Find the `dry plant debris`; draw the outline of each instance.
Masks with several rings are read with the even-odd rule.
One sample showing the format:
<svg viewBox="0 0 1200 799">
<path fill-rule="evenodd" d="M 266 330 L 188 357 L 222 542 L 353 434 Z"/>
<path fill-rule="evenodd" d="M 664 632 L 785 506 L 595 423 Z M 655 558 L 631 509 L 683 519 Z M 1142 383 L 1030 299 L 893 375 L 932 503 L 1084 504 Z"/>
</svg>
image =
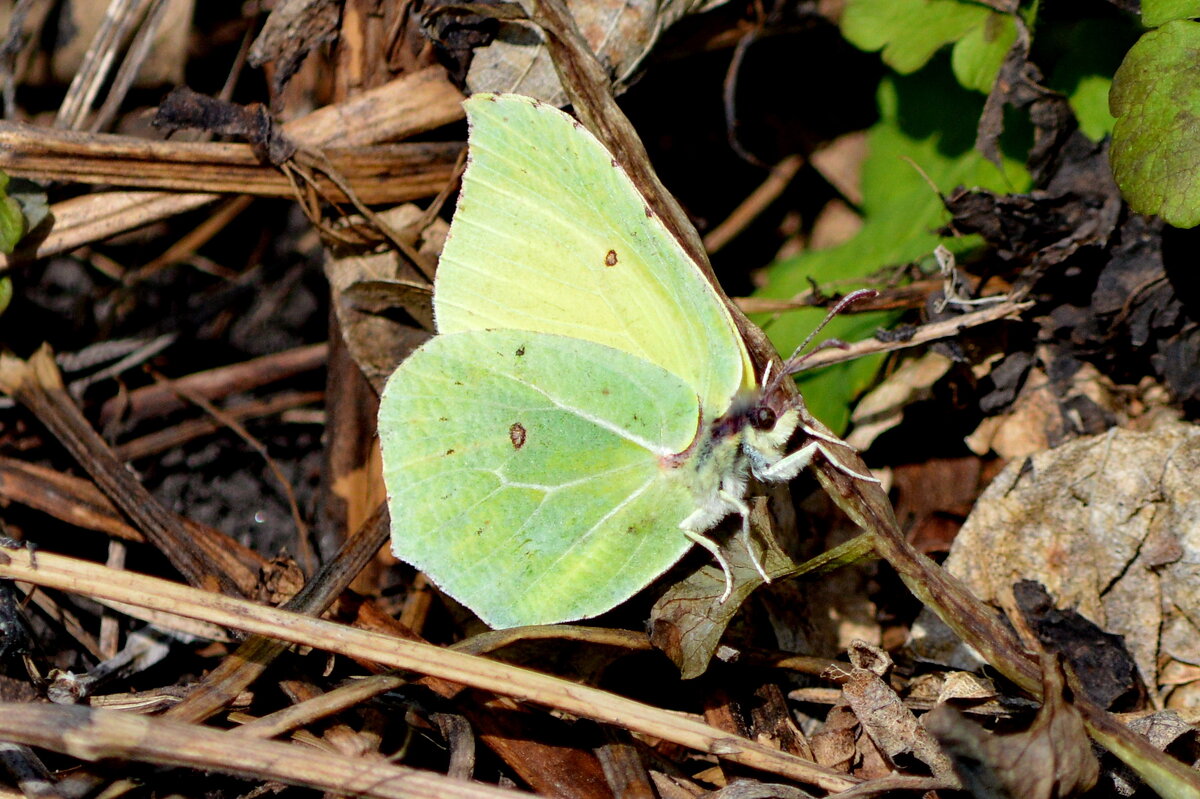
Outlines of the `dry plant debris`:
<svg viewBox="0 0 1200 799">
<path fill-rule="evenodd" d="M 317 790 L 333 795 L 408 797 L 944 797 L 1200 796 L 1200 332 L 1187 181 L 1150 217 L 1138 169 L 1196 131 L 1154 128 L 1160 95 L 1138 97 L 1139 63 L 1181 80 L 1169 43 L 1192 41 L 1200 23 L 1162 3 L 1065 11 L 1052 4 L 848 0 L 844 3 L 380 3 L 310 0 L 240 5 L 168 0 L 0 1 L 0 250 L 0 797 L 80 799 L 128 793 L 218 797 Z M 756 364 L 778 363 L 815 323 L 811 310 L 866 285 L 877 293 L 834 320 L 800 382 L 817 430 L 842 433 L 858 452 L 831 442 L 812 474 L 754 497 L 751 519 L 769 586 L 742 549 L 723 549 L 738 582 L 722 604 L 723 575 L 700 551 L 622 607 L 580 624 L 491 631 L 390 553 L 375 427 L 377 393 L 398 362 L 435 332 L 432 285 L 466 156 L 462 100 L 476 91 L 519 91 L 565 105 L 606 144 L 705 276 L 737 298 L 728 304 Z M 1107 86 L 1142 128 L 1129 139 L 1108 115 Z M 1127 66 L 1078 55 L 1132 52 Z"/>
</svg>

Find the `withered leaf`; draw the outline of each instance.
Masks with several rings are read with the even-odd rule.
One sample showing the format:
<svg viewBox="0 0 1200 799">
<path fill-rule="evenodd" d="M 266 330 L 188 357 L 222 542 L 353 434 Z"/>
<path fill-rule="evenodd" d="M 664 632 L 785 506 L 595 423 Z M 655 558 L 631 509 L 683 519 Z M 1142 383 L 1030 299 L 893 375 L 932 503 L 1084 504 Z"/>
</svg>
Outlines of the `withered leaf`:
<svg viewBox="0 0 1200 799">
<path fill-rule="evenodd" d="M 255 155 L 265 162 L 276 166 L 288 160 L 295 152 L 297 148 L 274 123 L 273 118 L 262 104 L 241 105 L 200 94 L 185 86 L 173 88 L 156 111 L 152 124 L 156 127 L 172 131 L 184 129 L 197 129 L 224 136 L 233 136 L 245 139 L 254 149 Z"/>
<path fill-rule="evenodd" d="M 881 649 L 856 641 L 851 648 L 851 659 L 854 666 L 843 686 L 843 693 L 867 735 L 894 766 L 904 765 L 896 760 L 901 756 L 911 754 L 927 766 L 937 777 L 950 773 L 950 763 L 933 738 L 883 678 L 892 666 L 890 657 Z"/>
<path fill-rule="evenodd" d="M 1020 579 L 1035 579 L 1044 585 L 1059 605 L 1072 607 L 1108 632 L 1122 635 L 1148 687 L 1156 685 L 1160 658 L 1166 656 L 1193 663 L 1200 657 L 1200 637 L 1193 619 L 1200 604 L 1200 586 L 1194 565 L 1200 548 L 1200 512 L 1195 477 L 1200 465 L 1200 426 L 1168 422 L 1147 433 L 1115 428 L 1105 434 L 1084 438 L 1009 464 L 981 496 L 953 544 L 946 566 L 978 596 L 1001 607 L 1016 609 L 1011 587 Z M 930 614 L 923 614 L 913 628 L 913 645 L 920 656 L 971 666 L 971 660 L 941 646 L 936 630 L 940 623 Z M 936 649 L 924 645 L 932 632 Z"/>
<path fill-rule="evenodd" d="M 1085 693 L 1104 708 L 1127 709 L 1137 705 L 1143 694 L 1142 682 L 1138 676 L 1136 663 L 1126 647 L 1123 636 L 1110 634 L 1075 610 L 1056 608 L 1053 599 L 1041 584 L 1033 580 L 1021 580 L 1013 586 L 1014 598 L 1028 625 L 1047 651 L 1062 655 L 1070 665 Z"/>
<path fill-rule="evenodd" d="M 252 46 L 248 58 L 249 65 L 257 67 L 269 62 L 274 62 L 275 68 L 272 73 L 272 97 L 281 97 L 283 88 L 299 68 L 308 54 L 314 49 L 337 38 L 342 5 L 334 0 L 286 0 L 275 4 L 262 29 Z"/>
<path fill-rule="evenodd" d="M 1093 786 L 1099 777 L 1099 767 L 1079 713 L 1065 697 L 1065 680 L 1060 664 L 1047 656 L 1043 661 L 1044 703 L 1030 727 L 1021 733 L 1001 735 L 988 731 L 948 705 L 940 705 L 923 718 L 925 728 L 934 735 L 951 758 L 965 789 L 977 797 L 1024 799 L 1055 799 L 1072 796 Z"/>
<path fill-rule="evenodd" d="M 721 542 L 721 552 L 729 565 L 733 581 L 732 594 L 723 602 L 719 601 L 725 587 L 725 578 L 720 568 L 708 564 L 669 587 L 653 606 L 649 622 L 651 642 L 678 666 L 684 679 L 690 679 L 703 673 L 712 657 L 726 628 L 745 600 L 763 581 L 740 535 L 725 537 Z M 755 543 L 763 548 L 758 557 L 768 575 L 778 576 L 788 573 L 795 565 L 791 558 L 779 548 L 776 537 L 772 534 L 775 524 L 770 517 L 765 499 L 753 502 L 750 522 L 751 530 L 758 533 Z"/>
</svg>

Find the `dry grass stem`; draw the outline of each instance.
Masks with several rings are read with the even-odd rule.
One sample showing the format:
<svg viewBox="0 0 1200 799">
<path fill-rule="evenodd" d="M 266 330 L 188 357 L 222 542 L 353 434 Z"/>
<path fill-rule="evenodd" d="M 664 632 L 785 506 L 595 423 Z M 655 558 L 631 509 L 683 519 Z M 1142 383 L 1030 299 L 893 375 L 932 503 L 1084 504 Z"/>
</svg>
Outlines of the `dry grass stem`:
<svg viewBox="0 0 1200 799">
<path fill-rule="evenodd" d="M 505 799 L 522 793 L 388 764 L 379 760 L 342 756 L 306 746 L 258 740 L 250 736 L 204 728 L 197 725 L 110 710 L 92 710 L 87 707 L 0 703 L 0 738 L 61 752 L 88 761 L 129 759 L 169 766 L 198 768 L 256 780 L 270 780 L 342 794 L 387 799 Z"/>
<path fill-rule="evenodd" d="M 0 564 L 0 577 L 21 580 L 84 595 L 151 607 L 243 631 L 421 673 L 600 721 L 721 757 L 740 764 L 832 790 L 844 790 L 859 781 L 758 742 L 736 736 L 688 716 L 653 707 L 563 679 L 429 645 L 357 629 L 140 575 L 121 574 L 119 582 L 109 569 L 88 562 L 39 552 L 35 569 L 28 552 L 21 550 L 2 553 L 10 562 Z"/>
</svg>

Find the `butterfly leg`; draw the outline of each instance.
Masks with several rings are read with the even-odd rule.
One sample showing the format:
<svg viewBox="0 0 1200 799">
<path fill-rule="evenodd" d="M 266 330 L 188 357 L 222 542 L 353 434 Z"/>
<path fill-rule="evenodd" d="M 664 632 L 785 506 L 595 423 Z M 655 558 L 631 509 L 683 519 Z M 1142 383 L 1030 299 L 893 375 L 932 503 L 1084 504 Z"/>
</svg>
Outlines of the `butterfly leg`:
<svg viewBox="0 0 1200 799">
<path fill-rule="evenodd" d="M 755 476 L 766 482 L 787 482 L 794 478 L 806 467 L 810 465 L 814 456 L 817 451 L 825 452 L 828 458 L 829 454 L 817 441 L 812 441 L 772 464 L 755 470 Z"/>
<path fill-rule="evenodd" d="M 766 583 L 770 583 L 771 579 L 767 574 L 751 543 L 750 528 L 750 509 L 743 499 L 735 495 L 722 490 L 718 494 L 721 500 L 741 517 L 741 536 L 750 559 L 758 572 Z"/>
<path fill-rule="evenodd" d="M 786 456 L 757 475 L 761 479 L 778 482 L 789 481 L 810 464 L 816 452 L 821 452 L 834 467 L 853 478 L 879 484 L 879 479 L 869 474 L 860 473 L 843 464 L 833 451 L 821 442 L 826 442 L 846 446 L 842 440 L 803 424 L 800 429 L 814 439 L 796 451 Z"/>
<path fill-rule="evenodd" d="M 683 527 L 682 531 L 684 535 L 710 552 L 722 569 L 725 580 L 725 589 L 718 602 L 723 604 L 731 595 L 733 586 L 731 569 L 728 563 L 721 554 L 716 543 L 710 539 L 694 531 Z"/>
<path fill-rule="evenodd" d="M 880 480 L 872 475 L 858 472 L 847 466 L 839 460 L 833 451 L 823 445 L 818 443 L 816 446 L 818 450 L 824 454 L 829 463 L 840 471 L 849 476 L 856 479 L 877 484 L 881 484 Z"/>
</svg>

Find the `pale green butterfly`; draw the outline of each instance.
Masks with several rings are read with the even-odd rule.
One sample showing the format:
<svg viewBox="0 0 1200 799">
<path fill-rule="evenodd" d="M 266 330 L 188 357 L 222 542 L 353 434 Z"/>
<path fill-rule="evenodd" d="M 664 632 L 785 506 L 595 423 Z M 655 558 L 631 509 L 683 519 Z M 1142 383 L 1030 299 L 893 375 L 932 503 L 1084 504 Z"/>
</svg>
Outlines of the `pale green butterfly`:
<svg viewBox="0 0 1200 799">
<path fill-rule="evenodd" d="M 764 406 L 749 353 L 723 300 L 603 146 L 571 116 L 524 96 L 477 94 L 467 101 L 470 158 L 460 199 L 436 273 L 434 307 L 438 334 L 409 356 L 389 378 L 381 400 L 379 425 L 395 555 L 426 573 L 438 586 L 496 628 L 567 621 L 596 616 L 623 602 L 677 562 L 695 541 L 712 552 L 730 573 L 715 544 L 701 535 L 731 513 L 740 514 L 748 534 L 746 491 L 749 474 L 766 481 L 788 481 L 809 463 L 825 435 L 805 425 L 812 441 L 785 457 L 783 449 L 801 421 L 796 408 L 777 416 Z"/>
</svg>

